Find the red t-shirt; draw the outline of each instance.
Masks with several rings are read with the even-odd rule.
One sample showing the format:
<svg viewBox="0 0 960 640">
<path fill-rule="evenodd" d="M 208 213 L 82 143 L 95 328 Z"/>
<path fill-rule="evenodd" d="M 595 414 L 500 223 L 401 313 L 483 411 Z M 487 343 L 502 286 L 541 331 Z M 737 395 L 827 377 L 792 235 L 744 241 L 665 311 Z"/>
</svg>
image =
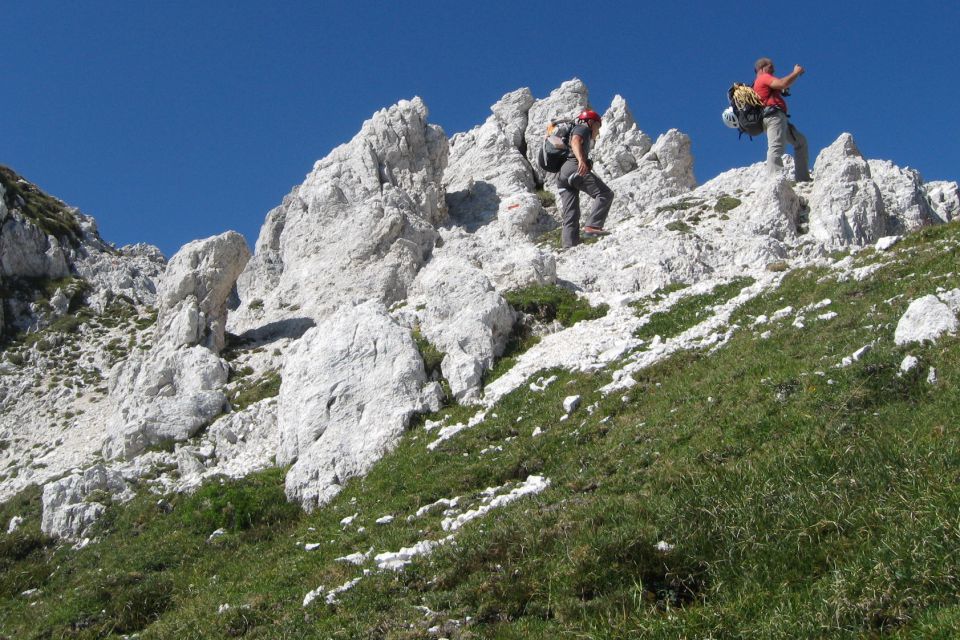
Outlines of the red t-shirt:
<svg viewBox="0 0 960 640">
<path fill-rule="evenodd" d="M 787 109 L 786 103 L 782 96 L 780 91 L 771 88 L 770 84 L 775 78 L 771 73 L 761 73 L 756 78 L 753 87 L 764 105 L 777 107 L 781 109 L 786 113 Z"/>
</svg>

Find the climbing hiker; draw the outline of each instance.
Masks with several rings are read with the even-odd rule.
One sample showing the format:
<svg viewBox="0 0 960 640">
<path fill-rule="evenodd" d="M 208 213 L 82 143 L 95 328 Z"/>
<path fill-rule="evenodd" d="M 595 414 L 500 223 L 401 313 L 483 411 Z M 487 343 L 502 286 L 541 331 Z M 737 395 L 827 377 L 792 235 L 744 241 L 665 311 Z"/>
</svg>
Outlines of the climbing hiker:
<svg viewBox="0 0 960 640">
<path fill-rule="evenodd" d="M 788 120 L 787 107 L 783 95 L 789 95 L 788 90 L 805 71 L 802 66 L 796 65 L 790 74 L 779 79 L 773 75 L 775 71 L 773 60 L 764 57 L 757 60 L 755 64 L 756 77 L 753 88 L 764 105 L 763 127 L 768 139 L 768 147 L 766 165 L 771 174 L 778 175 L 783 168 L 782 156 L 786 144 L 790 144 L 794 149 L 795 178 L 797 182 L 811 181 L 808 164 L 807 138 Z"/>
<path fill-rule="evenodd" d="M 570 150 L 566 160 L 558 174 L 558 183 L 560 191 L 562 222 L 562 244 L 565 249 L 580 244 L 580 191 L 585 192 L 595 200 L 592 211 L 584 226 L 583 233 L 584 237 L 598 237 L 610 233 L 602 229 L 613 200 L 613 192 L 601 179 L 592 172 L 592 163 L 589 158 L 592 142 L 599 134 L 601 126 L 601 117 L 594 111 L 586 109 L 577 116 L 576 123 L 570 134 Z"/>
</svg>

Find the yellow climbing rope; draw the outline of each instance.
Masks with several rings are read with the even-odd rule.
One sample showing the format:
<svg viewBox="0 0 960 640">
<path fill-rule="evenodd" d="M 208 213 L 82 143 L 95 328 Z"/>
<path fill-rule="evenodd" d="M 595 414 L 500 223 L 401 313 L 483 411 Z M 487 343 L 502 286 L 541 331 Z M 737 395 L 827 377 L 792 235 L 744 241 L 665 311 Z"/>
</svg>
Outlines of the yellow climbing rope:
<svg viewBox="0 0 960 640">
<path fill-rule="evenodd" d="M 739 83 L 735 83 L 733 87 L 733 93 L 732 97 L 735 104 L 738 109 L 743 110 L 751 106 L 764 106 L 760 98 L 753 88 L 747 85 Z"/>
</svg>

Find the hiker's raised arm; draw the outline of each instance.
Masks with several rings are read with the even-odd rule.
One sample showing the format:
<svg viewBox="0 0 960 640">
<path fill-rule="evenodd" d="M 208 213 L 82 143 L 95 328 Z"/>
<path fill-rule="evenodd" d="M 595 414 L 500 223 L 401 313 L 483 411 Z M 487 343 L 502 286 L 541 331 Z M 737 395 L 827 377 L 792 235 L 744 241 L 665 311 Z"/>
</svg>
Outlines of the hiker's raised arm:
<svg viewBox="0 0 960 640">
<path fill-rule="evenodd" d="M 806 71 L 801 65 L 795 65 L 793 72 L 782 78 L 775 78 L 770 81 L 769 85 L 773 90 L 781 91 L 790 87 L 796 80 L 801 75 Z"/>
</svg>

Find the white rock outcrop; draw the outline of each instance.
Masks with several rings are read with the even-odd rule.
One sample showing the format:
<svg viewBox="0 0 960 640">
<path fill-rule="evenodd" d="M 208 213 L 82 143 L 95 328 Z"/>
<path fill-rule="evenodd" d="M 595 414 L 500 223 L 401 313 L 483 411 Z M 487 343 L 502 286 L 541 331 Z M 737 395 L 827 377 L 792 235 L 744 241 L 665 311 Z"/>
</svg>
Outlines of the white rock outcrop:
<svg viewBox="0 0 960 640">
<path fill-rule="evenodd" d="M 303 184 L 295 188 L 270 215 L 260 234 L 253 259 L 237 284 L 242 305 L 232 322 L 236 333 L 263 325 L 266 321 L 278 322 L 293 318 L 310 318 L 318 322 L 342 305 L 357 299 L 373 299 L 389 304 L 405 298 L 408 287 L 431 253 L 438 234 L 435 227 L 446 220 L 447 214 L 441 178 L 447 163 L 448 141 L 439 126 L 427 124 L 427 108 L 418 97 L 376 113 L 350 142 L 339 147 L 316 165 Z"/>
<path fill-rule="evenodd" d="M 503 351 L 516 319 L 514 312 L 480 269 L 463 263 L 458 257 L 449 255 L 431 262 L 418 280 L 415 298 L 425 300 L 425 309 L 421 316 L 420 324 L 423 335 L 445 355 L 441 367 L 456 400 L 461 401 L 476 399 L 479 395 L 483 375 Z"/>
<path fill-rule="evenodd" d="M 154 347 L 142 354 L 137 353 L 111 370 L 109 391 L 115 410 L 108 423 L 104 454 L 108 458 L 135 456 L 150 446 L 186 440 L 227 408 L 226 397 L 222 390 L 229 372 L 228 364 L 216 354 L 223 344 L 227 297 L 249 257 L 245 239 L 234 231 L 205 240 L 188 243 L 170 262 L 160 288 Z"/>
<path fill-rule="evenodd" d="M 814 181 L 809 204 L 810 208 L 809 229 L 812 236 L 823 245 L 833 247 L 871 244 L 888 234 L 887 212 L 880 189 L 872 179 L 870 165 L 862 156 L 851 135 L 846 133 L 819 154 L 814 166 Z"/>
<path fill-rule="evenodd" d="M 283 370 L 278 405 L 279 449 L 276 463 L 282 465 L 294 463 L 286 478 L 286 495 L 308 510 L 324 505 L 337 494 L 348 479 L 365 473 L 375 461 L 391 450 L 415 413 L 439 408 L 441 392 L 438 384 L 427 382 L 422 360 L 408 330 L 395 322 L 380 303 L 369 301 L 358 305 L 342 307 L 328 319 L 306 333 L 291 350 Z"/>
<path fill-rule="evenodd" d="M 104 511 L 111 500 L 125 501 L 135 495 L 121 474 L 102 465 L 96 465 L 84 471 L 72 474 L 60 480 L 44 485 L 42 499 L 43 511 L 41 523 L 41 530 L 48 535 L 61 538 L 72 539 L 80 538 L 86 530 Z"/>
</svg>

